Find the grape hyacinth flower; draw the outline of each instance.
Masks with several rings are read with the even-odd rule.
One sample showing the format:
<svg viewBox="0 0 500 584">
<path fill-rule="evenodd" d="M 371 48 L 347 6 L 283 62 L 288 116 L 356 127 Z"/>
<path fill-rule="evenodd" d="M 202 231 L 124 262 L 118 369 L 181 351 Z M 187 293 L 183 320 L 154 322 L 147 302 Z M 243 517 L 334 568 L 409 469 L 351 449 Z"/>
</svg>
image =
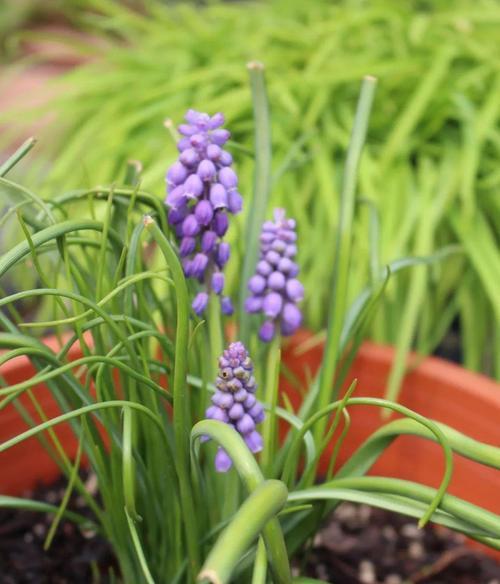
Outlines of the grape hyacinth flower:
<svg viewBox="0 0 500 584">
<path fill-rule="evenodd" d="M 255 398 L 256 384 L 253 374 L 253 364 L 246 349 L 241 342 L 235 342 L 230 344 L 219 359 L 219 372 L 216 381 L 216 391 L 211 399 L 212 404 L 206 411 L 206 418 L 220 421 L 232 425 L 242 436 L 250 450 L 254 453 L 261 451 L 263 446 L 262 438 L 255 426 L 264 420 L 264 414 L 263 405 Z M 215 467 L 218 472 L 226 472 L 232 467 L 232 460 L 223 448 L 219 446 L 215 459 Z"/>
<path fill-rule="evenodd" d="M 232 167 L 232 155 L 222 148 L 230 136 L 229 130 L 221 128 L 225 119 L 221 112 L 212 116 L 189 109 L 185 116 L 186 124 L 181 124 L 177 129 L 182 136 L 177 145 L 179 152 L 178 160 L 170 167 L 166 175 L 167 189 L 166 204 L 169 208 L 168 219 L 179 239 L 179 251 L 186 277 L 197 279 L 205 288 L 194 299 L 192 307 L 196 314 L 201 315 L 207 306 L 210 290 L 221 297 L 221 308 L 224 314 L 231 314 L 233 310 L 230 298 L 222 296 L 224 285 L 223 269 L 230 256 L 229 244 L 222 239 L 228 228 L 228 214 L 237 214 L 242 209 L 242 198 L 237 190 L 238 178 Z"/>
<path fill-rule="evenodd" d="M 260 237 L 260 257 L 256 267 L 256 273 L 249 279 L 248 286 L 251 295 L 245 300 L 245 310 L 249 313 L 261 313 L 265 316 L 265 320 L 260 329 L 259 334 L 260 339 L 265 342 L 271 341 L 275 335 L 278 327 L 283 335 L 288 336 L 294 333 L 299 327 L 302 321 L 302 314 L 297 305 L 304 297 L 304 289 L 298 278 L 299 268 L 294 259 L 297 253 L 295 225 L 294 219 L 287 219 L 285 209 L 276 209 L 274 213 L 274 221 L 268 221 L 263 224 Z"/>
</svg>

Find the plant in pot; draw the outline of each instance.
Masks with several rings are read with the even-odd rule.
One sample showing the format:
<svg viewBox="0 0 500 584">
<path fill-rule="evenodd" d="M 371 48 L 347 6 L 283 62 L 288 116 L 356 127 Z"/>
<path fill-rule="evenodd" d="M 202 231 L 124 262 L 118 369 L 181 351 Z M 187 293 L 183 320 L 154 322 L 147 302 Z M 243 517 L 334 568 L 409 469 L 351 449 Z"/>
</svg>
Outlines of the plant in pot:
<svg viewBox="0 0 500 584">
<path fill-rule="evenodd" d="M 281 351 L 301 326 L 300 304 L 304 294 L 297 260 L 296 224 L 282 208 L 267 218 L 269 190 L 269 124 L 262 67 L 254 63 L 250 68 L 256 126 L 255 190 L 244 236 L 245 247 L 236 320 L 231 298 L 224 296 L 224 271 L 231 258 L 225 235 L 231 219 L 243 206 L 222 114 L 209 115 L 190 110 L 179 130 L 179 159 L 167 170 L 167 206 L 139 186 L 138 165 L 130 164 L 124 185 L 75 190 L 44 200 L 4 176 L 30 147 L 29 143 L 3 165 L 1 184 L 8 193 L 17 197 L 13 212 L 24 239 L 0 258 L 0 278 L 28 258 L 41 286 L 2 297 L 1 308 L 28 297 L 44 298 L 37 320 L 29 323 L 13 310 L 1 313 L 2 375 L 11 360 L 28 358 L 33 370 L 21 380 L 2 384 L 0 410 L 16 407 L 29 427 L 1 440 L 0 453 L 11 452 L 36 436 L 68 480 L 61 506 L 2 495 L 0 505 L 56 513 L 47 544 L 64 515 L 89 530 L 104 534 L 116 557 L 119 572 L 108 575 L 111 581 L 159 583 L 194 582 L 314 582 L 290 564 L 306 551 L 323 521 L 343 501 L 354 501 L 419 518 L 420 527 L 429 522 L 446 526 L 493 548 L 500 549 L 500 516 L 446 492 L 452 477 L 454 451 L 481 465 L 500 468 L 500 449 L 478 441 L 392 401 L 356 395 L 356 382 L 348 372 L 392 271 L 387 267 L 350 307 L 346 305 L 354 212 L 356 175 L 374 93 L 375 80 L 367 77 L 362 84 L 346 166 L 335 247 L 328 331 L 320 368 L 310 380 L 300 407 L 294 408 L 279 371 L 293 382 L 292 362 L 281 364 Z M 445 468 L 437 489 L 410 481 L 365 474 L 395 436 L 406 432 L 436 442 L 441 449 Z M 398 412 L 403 418 L 386 424 L 338 467 L 334 462 L 349 434 L 351 410 L 364 406 Z M 89 491 L 78 472 L 83 459 L 98 483 L 98 497 Z M 67 510 L 68 498 L 74 490 L 90 508 L 87 516 Z M 60 411 L 48 408 L 38 392 L 43 388 L 52 395 Z M 321 455 L 333 439 L 334 446 L 325 469 L 319 472 Z M 50 345 L 39 339 L 37 330 L 55 333 Z M 440 261 L 454 250 L 445 250 L 424 261 Z M 423 261 L 407 258 L 399 267 Z"/>
</svg>

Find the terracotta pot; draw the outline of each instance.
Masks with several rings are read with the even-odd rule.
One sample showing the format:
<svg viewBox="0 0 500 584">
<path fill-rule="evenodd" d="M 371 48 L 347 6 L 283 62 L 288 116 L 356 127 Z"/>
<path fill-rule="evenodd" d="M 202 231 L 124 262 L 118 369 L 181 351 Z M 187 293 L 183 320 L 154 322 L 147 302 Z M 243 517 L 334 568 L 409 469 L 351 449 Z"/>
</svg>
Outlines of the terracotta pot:
<svg viewBox="0 0 500 584">
<path fill-rule="evenodd" d="M 0 494 L 19 495 L 24 491 L 33 487 L 38 483 L 49 483 L 55 480 L 60 474 L 57 464 L 53 461 L 37 438 L 33 437 L 5 451 L 0 454 Z M 14 359 L 1 366 L 1 373 L 8 386 L 27 380 L 37 372 L 27 357 L 22 356 Z M 0 443 L 13 437 L 29 428 L 13 405 L 9 404 L 5 409 L 0 412 Z M 60 409 L 46 386 L 40 384 L 35 386 L 32 390 L 47 417 L 51 418 L 60 414 Z M 75 456 L 77 443 L 69 425 L 60 425 L 55 428 L 56 434 L 69 456 Z M 34 419 L 41 422 L 34 405 L 25 392 L 20 399 L 22 404 Z M 80 347 L 75 343 L 68 353 L 68 359 L 72 361 L 81 357 L 82 353 Z M 47 346 L 55 352 L 61 347 L 57 338 L 51 336 L 44 341 Z M 50 440 L 49 435 L 45 433 L 46 438 Z"/>
<path fill-rule="evenodd" d="M 492 380 L 437 358 L 427 358 L 406 376 L 400 399 L 402 404 L 430 418 L 440 421 L 481 441 L 500 446 L 500 386 Z M 435 487 L 439 484 L 444 466 L 442 452 L 439 446 L 427 440 L 409 436 L 401 436 L 390 446 L 373 467 L 370 474 L 396 477 L 419 482 Z M 34 438 L 0 454 L 0 493 L 18 495 L 38 482 L 50 482 L 58 476 L 58 468 Z M 500 514 L 500 472 L 456 455 L 450 493 Z M 347 378 L 358 378 L 357 396 L 382 397 L 394 354 L 393 348 L 364 343 Z M 383 423 L 378 408 L 357 406 L 350 408 L 352 422 L 348 437 L 339 455 L 339 464 L 343 463 L 358 446 Z M 299 349 L 310 336 L 307 332 L 300 332 L 285 347 L 283 355 L 287 366 L 299 380 L 305 381 L 306 375 L 316 372 L 321 362 L 322 346 L 318 345 L 304 352 Z M 0 441 L 10 438 L 27 428 L 13 407 L 10 406 L 0 413 Z M 23 380 L 35 373 L 27 358 L 20 357 L 3 366 L 2 374 L 10 385 Z M 35 391 L 48 416 L 58 415 L 58 408 L 47 389 L 39 385 Z M 71 456 L 76 450 L 76 444 L 68 426 L 58 429 L 58 435 Z M 302 399 L 299 392 L 283 377 L 280 390 L 285 391 L 296 407 Z M 76 344 L 69 353 L 69 359 L 74 360 L 82 355 Z M 46 342 L 54 350 L 59 346 L 55 338 L 49 338 Z M 325 472 L 329 452 L 322 460 L 321 472 Z M 33 413 L 33 407 L 24 396 L 26 407 Z"/>
<path fill-rule="evenodd" d="M 443 423 L 478 440 L 496 446 L 500 446 L 500 384 L 484 376 L 466 370 L 454 364 L 438 358 L 430 357 L 422 360 L 405 378 L 398 402 L 429 418 Z M 412 436 L 401 436 L 396 439 L 370 470 L 371 475 L 394 477 L 422 483 L 432 487 L 439 486 L 444 468 L 444 461 L 441 447 L 433 442 Z M 449 490 L 452 494 L 500 515 L 500 471 L 479 464 L 455 454 L 453 477 Z M 349 384 L 354 378 L 358 380 L 355 397 L 383 397 L 395 351 L 392 347 L 365 342 L 358 353 L 347 379 Z M 351 425 L 348 436 L 340 452 L 338 464 L 344 463 L 358 446 L 386 421 L 382 420 L 380 408 L 365 406 L 350 407 Z M 305 376 L 317 372 L 322 359 L 323 345 L 317 345 L 305 352 L 300 349 L 310 337 L 309 333 L 301 330 L 284 349 L 283 358 L 289 368 L 301 382 L 305 382 Z M 280 386 L 289 396 L 294 405 L 298 406 L 302 399 L 297 389 L 283 378 Z M 333 448 L 333 441 L 321 461 L 320 472 L 326 472 L 329 457 Z M 479 547 L 500 560 L 500 554 L 484 546 Z M 408 363 L 410 367 L 418 361 L 417 355 L 412 355 Z M 393 414 L 390 419 L 399 417 Z"/>
</svg>

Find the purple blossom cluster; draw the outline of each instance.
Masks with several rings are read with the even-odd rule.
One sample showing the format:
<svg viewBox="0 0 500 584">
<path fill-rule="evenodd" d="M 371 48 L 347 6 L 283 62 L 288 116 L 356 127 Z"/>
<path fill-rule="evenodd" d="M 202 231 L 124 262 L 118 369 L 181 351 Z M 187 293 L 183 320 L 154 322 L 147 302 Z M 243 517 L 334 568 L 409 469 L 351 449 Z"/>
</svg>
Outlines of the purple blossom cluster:
<svg viewBox="0 0 500 584">
<path fill-rule="evenodd" d="M 166 175 L 167 195 L 165 201 L 169 208 L 168 219 L 179 239 L 179 251 L 186 277 L 197 279 L 204 286 L 204 290 L 197 294 L 192 304 L 193 310 L 200 316 L 208 305 L 210 289 L 218 295 L 222 295 L 224 287 L 223 269 L 230 256 L 230 245 L 222 240 L 228 228 L 228 213 L 235 214 L 242 209 L 242 198 L 237 190 L 238 178 L 232 167 L 232 155 L 222 148 L 230 136 L 229 131 L 222 128 L 224 117 L 220 112 L 212 116 L 189 109 L 185 116 L 186 124 L 181 124 L 177 129 L 182 136 L 177 145 L 180 154 L 177 161 L 170 167 Z M 233 310 L 230 298 L 221 296 L 221 305 L 224 314 L 231 314 Z"/>
<path fill-rule="evenodd" d="M 297 278 L 300 269 L 294 260 L 297 253 L 295 225 L 294 219 L 287 219 L 285 209 L 276 209 L 274 213 L 274 221 L 268 221 L 263 224 L 260 239 L 260 258 L 256 267 L 256 273 L 249 279 L 248 286 L 251 295 L 246 299 L 245 306 L 246 311 L 250 313 L 262 313 L 266 318 L 259 331 L 259 336 L 262 341 L 267 342 L 271 341 L 279 328 L 284 336 L 292 335 L 298 328 L 302 321 L 302 314 L 297 305 L 303 298 L 304 294 L 303 286 Z"/>
<path fill-rule="evenodd" d="M 245 347 L 241 342 L 235 342 L 230 344 L 219 359 L 219 372 L 216 382 L 216 391 L 212 397 L 212 405 L 206 410 L 206 418 L 220 421 L 231 425 L 241 434 L 250 450 L 254 453 L 261 451 L 263 446 L 262 438 L 255 426 L 264 420 L 264 409 L 255 396 L 256 384 L 253 374 L 253 364 Z M 215 467 L 218 472 L 226 472 L 232 467 L 232 460 L 224 449 L 219 446 L 215 459 Z"/>
</svg>

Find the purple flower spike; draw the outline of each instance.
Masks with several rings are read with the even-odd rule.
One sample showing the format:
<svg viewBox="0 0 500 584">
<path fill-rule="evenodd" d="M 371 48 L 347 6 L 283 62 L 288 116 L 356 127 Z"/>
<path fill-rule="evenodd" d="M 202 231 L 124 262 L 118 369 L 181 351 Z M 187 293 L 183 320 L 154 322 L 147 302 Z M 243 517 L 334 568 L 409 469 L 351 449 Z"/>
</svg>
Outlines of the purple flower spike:
<svg viewBox="0 0 500 584">
<path fill-rule="evenodd" d="M 230 256 L 229 244 L 221 241 L 229 227 L 228 215 L 236 214 L 242 210 L 242 195 L 235 190 L 238 184 L 238 178 L 232 167 L 232 155 L 222 148 L 230 137 L 229 131 L 223 128 L 224 118 L 223 113 L 208 114 L 190 109 L 185 114 L 186 123 L 179 126 L 178 130 L 182 136 L 177 145 L 179 156 L 169 169 L 166 176 L 167 188 L 166 204 L 169 208 L 168 220 L 179 241 L 179 250 L 186 277 L 195 278 L 203 285 L 203 290 L 193 301 L 193 310 L 200 316 L 208 305 L 208 296 L 212 291 L 220 296 L 222 314 L 233 314 L 233 308 L 230 298 L 222 296 L 224 281 L 222 271 Z"/>
<path fill-rule="evenodd" d="M 263 449 L 263 440 L 255 426 L 264 420 L 264 409 L 254 395 L 257 388 L 253 374 L 253 364 L 246 349 L 240 341 L 230 344 L 219 359 L 219 372 L 216 381 L 217 390 L 212 397 L 212 405 L 206 411 L 206 418 L 223 422 L 232 426 L 243 438 L 249 449 L 255 454 Z M 224 449 L 219 447 L 215 459 L 215 467 L 218 472 L 227 472 L 232 466 L 232 460 Z"/>
<path fill-rule="evenodd" d="M 263 224 L 260 239 L 260 258 L 257 264 L 255 275 L 250 278 L 248 285 L 250 294 L 245 303 L 245 310 L 249 313 L 262 313 L 266 318 L 259 331 L 259 336 L 262 341 L 269 342 L 274 338 L 277 330 L 281 330 L 282 335 L 291 335 L 298 329 L 302 322 L 302 314 L 297 305 L 304 298 L 304 289 L 297 277 L 299 269 L 294 260 L 297 251 L 295 225 L 295 220 L 287 219 L 284 209 L 276 209 L 274 215 L 274 221 L 267 221 Z"/>
</svg>

